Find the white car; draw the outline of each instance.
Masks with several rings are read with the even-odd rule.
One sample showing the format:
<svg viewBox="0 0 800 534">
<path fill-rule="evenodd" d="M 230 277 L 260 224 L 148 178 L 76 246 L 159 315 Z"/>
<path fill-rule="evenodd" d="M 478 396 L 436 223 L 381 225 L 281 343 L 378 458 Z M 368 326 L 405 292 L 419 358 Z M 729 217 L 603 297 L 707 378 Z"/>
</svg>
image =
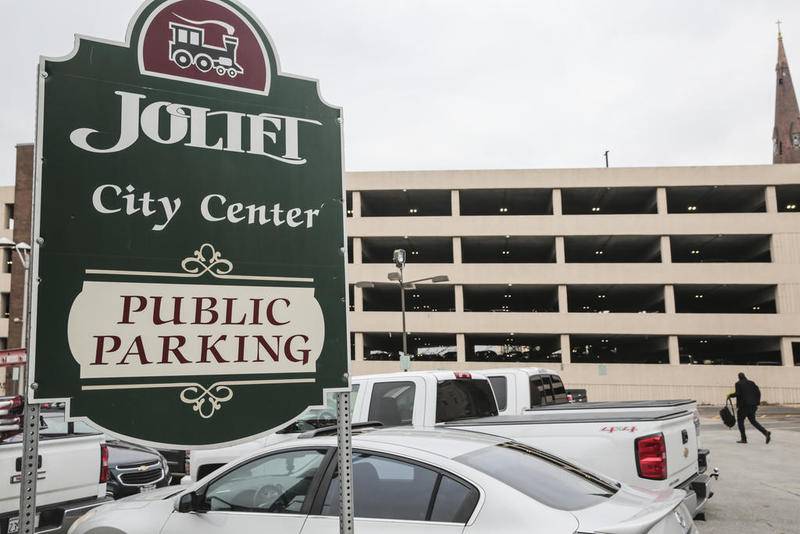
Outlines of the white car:
<svg viewBox="0 0 800 534">
<path fill-rule="evenodd" d="M 590 473 L 543 452 L 503 438 L 476 433 L 443 429 L 429 430 L 400 428 L 356 432 L 353 438 L 355 530 L 358 534 L 391 534 L 395 533 L 538 534 L 609 533 L 691 534 L 697 532 L 690 515 L 682 503 L 684 492 L 678 490 L 652 491 L 634 489 Z M 165 488 L 126 498 L 89 512 L 72 527 L 71 534 L 125 533 L 130 534 L 251 534 L 269 532 L 285 534 L 334 534 L 338 532 L 339 483 L 336 472 L 336 440 L 327 429 L 261 450 L 227 465 L 186 489 Z"/>
</svg>

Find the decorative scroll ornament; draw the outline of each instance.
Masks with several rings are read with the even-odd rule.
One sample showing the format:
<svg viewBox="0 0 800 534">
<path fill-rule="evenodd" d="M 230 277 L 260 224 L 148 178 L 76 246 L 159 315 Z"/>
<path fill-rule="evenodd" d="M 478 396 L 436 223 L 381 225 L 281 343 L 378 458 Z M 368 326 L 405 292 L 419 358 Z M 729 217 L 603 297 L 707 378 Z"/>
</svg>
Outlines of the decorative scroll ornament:
<svg viewBox="0 0 800 534">
<path fill-rule="evenodd" d="M 221 408 L 221 404 L 229 400 L 234 396 L 231 388 L 221 383 L 216 383 L 207 388 L 199 384 L 195 384 L 187 387 L 181 391 L 180 396 L 181 401 L 187 404 L 191 404 L 193 411 L 197 412 L 203 419 L 209 419 Z"/>
<path fill-rule="evenodd" d="M 233 264 L 228 260 L 222 258 L 222 254 L 216 250 L 214 246 L 206 242 L 198 248 L 192 255 L 182 260 L 181 264 L 181 268 L 188 273 L 199 277 L 207 273 L 218 278 L 222 275 L 229 274 L 233 268 Z"/>
</svg>

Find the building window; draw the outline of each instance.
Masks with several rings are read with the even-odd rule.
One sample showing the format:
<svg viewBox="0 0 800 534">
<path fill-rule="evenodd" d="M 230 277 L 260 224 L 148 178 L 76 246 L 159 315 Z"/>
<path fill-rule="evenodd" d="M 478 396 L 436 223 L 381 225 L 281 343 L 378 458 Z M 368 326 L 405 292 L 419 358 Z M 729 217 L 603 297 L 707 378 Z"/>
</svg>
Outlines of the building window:
<svg viewBox="0 0 800 534">
<path fill-rule="evenodd" d="M 796 366 L 800 366 L 800 342 L 793 342 L 792 344 L 792 348 L 794 364 Z"/>
<path fill-rule="evenodd" d="M 12 250 L 9 248 L 3 248 L 2 251 L 2 257 L 0 260 L 2 263 L 2 273 L 11 273 L 13 264 L 12 257 Z"/>
<path fill-rule="evenodd" d="M 10 314 L 10 293 L 4 291 L 0 296 L 0 312 L 2 312 L 2 318 L 8 318 Z"/>
<path fill-rule="evenodd" d="M 0 350 L 4 350 L 8 348 L 8 338 L 6 337 L 0 337 Z"/>
<path fill-rule="evenodd" d="M 14 204 L 5 204 L 5 212 L 4 229 L 14 230 Z"/>
</svg>

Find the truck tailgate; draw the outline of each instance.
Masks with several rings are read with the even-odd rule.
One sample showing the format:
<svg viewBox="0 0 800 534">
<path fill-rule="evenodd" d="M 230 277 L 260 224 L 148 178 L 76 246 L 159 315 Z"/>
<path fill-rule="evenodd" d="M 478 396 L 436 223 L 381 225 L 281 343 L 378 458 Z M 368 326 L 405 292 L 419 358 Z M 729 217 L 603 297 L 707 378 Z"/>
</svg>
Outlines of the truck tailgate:
<svg viewBox="0 0 800 534">
<path fill-rule="evenodd" d="M 99 484 L 100 468 L 100 435 L 88 435 L 42 440 L 39 445 L 39 454 L 42 460 L 37 485 L 37 507 L 68 501 L 102 496 L 106 489 Z M 19 476 L 20 472 L 17 468 L 17 459 L 21 458 L 22 448 L 21 443 L 7 443 L 0 446 L 0 472 L 11 474 L 11 478 L 0 485 L 0 511 L 9 511 L 18 510 L 20 486 Z"/>
</svg>

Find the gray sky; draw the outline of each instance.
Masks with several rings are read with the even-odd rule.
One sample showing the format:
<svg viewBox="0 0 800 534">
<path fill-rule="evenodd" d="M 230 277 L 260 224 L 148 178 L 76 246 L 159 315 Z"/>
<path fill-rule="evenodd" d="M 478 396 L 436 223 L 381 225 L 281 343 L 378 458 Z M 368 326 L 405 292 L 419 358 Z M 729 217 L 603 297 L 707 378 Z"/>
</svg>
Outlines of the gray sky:
<svg viewBox="0 0 800 534">
<path fill-rule="evenodd" d="M 776 51 L 776 19 L 781 17 L 789 61 L 800 87 L 800 3 L 796 0 L 556 0 L 243 0 L 270 32 L 284 72 L 319 78 L 325 100 L 344 107 L 347 170 L 588 167 L 602 165 L 602 152 L 608 147 L 613 166 L 770 163 Z M 141 2 L 134 0 L 0 0 L 4 21 L 0 67 L 4 79 L 0 87 L 0 184 L 14 183 L 14 144 L 34 139 L 35 68 L 39 54 L 58 56 L 71 51 L 74 32 L 123 41 L 128 21 Z"/>
</svg>

